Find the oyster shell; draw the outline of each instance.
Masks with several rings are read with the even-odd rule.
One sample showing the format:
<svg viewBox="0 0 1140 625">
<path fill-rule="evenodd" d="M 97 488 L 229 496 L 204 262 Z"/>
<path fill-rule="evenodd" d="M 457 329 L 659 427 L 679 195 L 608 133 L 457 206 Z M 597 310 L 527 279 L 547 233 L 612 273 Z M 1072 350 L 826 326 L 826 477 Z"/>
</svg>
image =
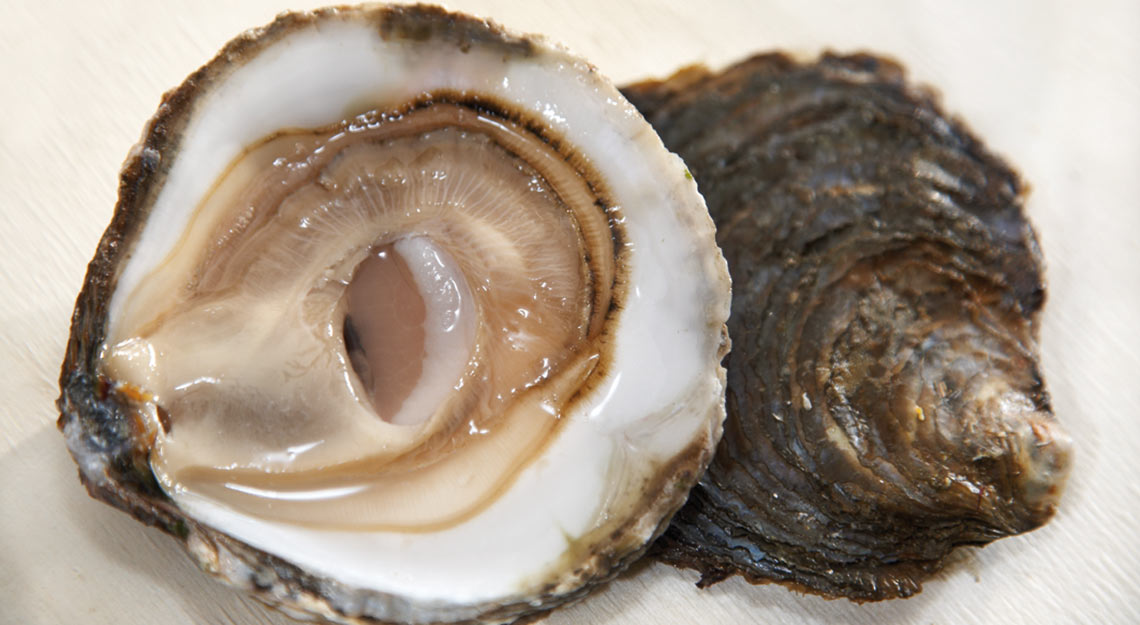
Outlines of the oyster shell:
<svg viewBox="0 0 1140 625">
<path fill-rule="evenodd" d="M 777 581 L 823 595 L 873 600 L 912 595 L 956 545 L 980 544 L 1041 526 L 1053 514 L 1069 467 L 1070 443 L 1053 418 L 1036 356 L 1036 320 L 1045 297 L 1039 246 L 1022 210 L 1022 185 L 1017 176 L 960 124 L 943 116 L 931 95 L 907 86 L 900 66 L 872 56 L 828 57 L 806 65 L 772 53 L 749 59 L 718 74 L 694 67 L 664 81 L 628 86 L 624 91 L 686 162 L 708 201 L 734 281 L 725 434 L 714 461 L 656 548 L 660 559 L 701 571 L 703 586 L 737 573 L 754 582 Z"/>
<path fill-rule="evenodd" d="M 507 622 L 579 597 L 639 556 L 669 520 L 710 458 L 721 428 L 729 282 L 706 209 L 680 159 L 666 151 L 646 121 L 588 64 L 533 38 L 514 36 L 487 22 L 429 7 L 378 7 L 287 14 L 238 38 L 168 95 L 123 167 L 118 204 L 79 295 L 62 373 L 59 424 L 90 494 L 176 536 L 205 571 L 293 614 L 341 622 Z"/>
</svg>

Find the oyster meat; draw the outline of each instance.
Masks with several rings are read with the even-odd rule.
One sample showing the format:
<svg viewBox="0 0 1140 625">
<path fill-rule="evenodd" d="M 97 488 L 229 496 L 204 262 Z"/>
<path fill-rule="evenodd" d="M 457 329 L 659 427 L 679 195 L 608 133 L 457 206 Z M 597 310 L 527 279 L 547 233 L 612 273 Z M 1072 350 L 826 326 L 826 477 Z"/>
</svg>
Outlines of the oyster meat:
<svg viewBox="0 0 1140 625">
<path fill-rule="evenodd" d="M 779 581 L 819 594 L 869 601 L 911 595 L 956 545 L 980 544 L 1038 527 L 1052 516 L 1067 473 L 1071 444 L 1053 418 L 1036 356 L 1037 320 L 1045 295 L 1039 247 L 1024 214 L 1019 178 L 959 123 L 944 116 L 931 95 L 908 86 L 899 65 L 870 55 L 830 56 L 806 65 L 773 53 L 752 58 L 719 73 L 693 67 L 666 81 L 634 85 L 623 90 L 690 168 L 709 204 L 734 281 L 725 432 L 714 461 L 655 549 L 660 559 L 701 571 L 703 586 L 737 573 L 754 582 Z"/>
<path fill-rule="evenodd" d="M 371 6 L 289 14 L 239 37 L 165 98 L 122 170 L 119 202 L 79 295 L 61 380 L 60 425 L 89 493 L 175 535 L 204 570 L 292 614 L 341 622 L 508 622 L 579 597 L 638 557 L 665 526 L 711 458 L 722 423 L 729 280 L 706 208 L 686 170 L 632 106 L 588 64 L 535 38 L 515 36 L 492 24 L 436 8 Z"/>
</svg>

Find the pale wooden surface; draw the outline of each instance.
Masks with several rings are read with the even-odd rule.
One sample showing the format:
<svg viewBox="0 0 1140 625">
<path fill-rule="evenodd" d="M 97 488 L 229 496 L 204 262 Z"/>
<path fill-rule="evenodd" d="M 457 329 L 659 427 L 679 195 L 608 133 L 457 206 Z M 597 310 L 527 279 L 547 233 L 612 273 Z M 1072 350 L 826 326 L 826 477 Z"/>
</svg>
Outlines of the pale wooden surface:
<svg viewBox="0 0 1140 625">
<path fill-rule="evenodd" d="M 586 601 L 549 617 L 547 623 L 826 623 L 1140 623 L 1140 528 L 1140 381 L 1140 205 L 1140 6 L 1133 2 L 995 4 L 988 2 L 841 2 L 837 3 L 583 0 L 545 4 L 471 0 L 450 5 L 565 43 L 619 82 L 664 74 L 698 60 L 718 67 L 758 50 L 780 47 L 803 55 L 866 48 L 891 54 L 905 63 L 916 80 L 938 86 L 948 106 L 1021 170 L 1034 188 L 1029 206 L 1048 262 L 1049 297 L 1042 335 L 1044 365 L 1057 413 L 1076 439 L 1076 466 L 1060 514 L 1049 526 L 1028 536 L 1010 539 L 969 555 L 911 600 L 864 606 L 800 596 L 778 587 L 751 587 L 734 579 L 703 592 L 691 586 L 696 576 L 659 566 L 643 567 Z M 287 619 L 200 575 L 170 539 L 85 496 L 54 425 L 56 382 L 74 297 L 114 202 L 118 167 L 164 90 L 173 87 L 239 30 L 266 22 L 278 11 L 311 4 L 206 1 L 8 2 L 0 7 L 0 185 L 4 235 L 0 260 L 0 481 L 0 624 L 109 624 L 126 625 L 291 623 Z"/>
</svg>

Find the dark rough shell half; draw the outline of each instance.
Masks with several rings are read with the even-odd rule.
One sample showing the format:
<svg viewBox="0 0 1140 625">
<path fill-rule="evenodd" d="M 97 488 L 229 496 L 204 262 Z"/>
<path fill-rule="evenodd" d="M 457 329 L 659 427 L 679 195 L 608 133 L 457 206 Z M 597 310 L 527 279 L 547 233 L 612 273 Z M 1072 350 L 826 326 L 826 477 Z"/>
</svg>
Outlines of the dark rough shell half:
<svg viewBox="0 0 1140 625">
<path fill-rule="evenodd" d="M 980 544 L 1038 527 L 1052 516 L 1069 465 L 1069 443 L 1053 419 L 1036 357 L 1036 319 L 1044 301 L 1041 254 L 1022 207 L 1022 182 L 959 123 L 943 115 L 931 94 L 906 86 L 900 66 L 874 56 L 829 56 L 805 65 L 774 53 L 749 59 L 719 74 L 695 67 L 664 81 L 633 85 L 623 90 L 689 167 L 708 203 L 734 282 L 725 434 L 712 465 L 655 549 L 661 560 L 701 571 L 703 586 L 739 573 L 754 583 L 777 581 L 823 595 L 870 601 L 913 595 L 955 546 Z"/>
</svg>

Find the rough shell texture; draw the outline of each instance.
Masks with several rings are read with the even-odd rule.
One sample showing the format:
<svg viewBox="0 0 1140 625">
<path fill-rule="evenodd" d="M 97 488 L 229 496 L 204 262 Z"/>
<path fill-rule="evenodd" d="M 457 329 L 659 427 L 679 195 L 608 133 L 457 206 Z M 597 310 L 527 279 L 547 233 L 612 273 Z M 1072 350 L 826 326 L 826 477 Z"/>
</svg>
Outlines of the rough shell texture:
<svg viewBox="0 0 1140 625">
<path fill-rule="evenodd" d="M 177 537 L 195 561 L 207 572 L 295 616 L 347 623 L 447 620 L 451 622 L 505 622 L 533 616 L 580 597 L 612 577 L 643 553 L 648 540 L 660 533 L 711 456 L 711 448 L 719 434 L 721 407 L 712 406 L 702 436 L 663 468 L 660 481 L 646 486 L 643 517 L 604 528 L 614 549 L 595 549 L 582 554 L 569 579 L 558 580 L 523 598 L 458 607 L 443 605 L 435 612 L 423 611 L 400 596 L 357 588 L 304 569 L 201 524 L 174 504 L 156 481 L 148 457 L 158 430 L 135 409 L 137 398 L 100 375 L 100 350 L 107 339 L 108 309 L 123 269 L 140 239 L 150 211 L 171 170 L 200 96 L 219 84 L 249 58 L 294 31 L 347 12 L 373 22 L 384 40 L 437 41 L 463 55 L 474 45 L 501 49 L 503 58 L 523 58 L 535 53 L 536 41 L 508 34 L 492 24 L 427 6 L 336 9 L 284 14 L 268 26 L 250 31 L 229 43 L 215 58 L 166 95 L 122 169 L 118 205 L 91 264 L 73 316 L 71 335 L 62 369 L 59 426 L 80 469 L 80 477 L 91 495 Z M 669 175 L 689 187 L 675 158 L 660 150 L 674 169 Z M 721 321 L 711 328 L 722 351 L 727 348 Z M 725 293 L 728 285 L 721 258 L 708 261 L 720 271 Z M 624 104 L 623 115 L 645 124 Z M 713 383 L 722 389 L 723 370 L 718 370 Z M 727 294 L 719 307 L 727 313 Z M 590 75 L 594 70 L 581 64 Z"/>
<path fill-rule="evenodd" d="M 1025 219 L 1019 178 L 962 126 L 942 113 L 931 94 L 907 86 L 900 66 L 873 56 L 827 57 L 808 65 L 774 54 L 752 58 L 720 73 L 691 68 L 666 81 L 632 85 L 624 91 L 689 166 L 709 204 L 734 281 L 726 431 L 713 463 L 655 550 L 664 561 L 700 570 L 704 586 L 738 573 L 755 583 L 777 581 L 823 595 L 870 601 L 912 595 L 956 545 L 981 544 L 1040 526 L 1053 514 L 1069 463 L 1068 440 L 1055 424 L 1037 362 L 1035 322 L 1044 300 L 1041 257 L 1033 231 Z"/>
</svg>

